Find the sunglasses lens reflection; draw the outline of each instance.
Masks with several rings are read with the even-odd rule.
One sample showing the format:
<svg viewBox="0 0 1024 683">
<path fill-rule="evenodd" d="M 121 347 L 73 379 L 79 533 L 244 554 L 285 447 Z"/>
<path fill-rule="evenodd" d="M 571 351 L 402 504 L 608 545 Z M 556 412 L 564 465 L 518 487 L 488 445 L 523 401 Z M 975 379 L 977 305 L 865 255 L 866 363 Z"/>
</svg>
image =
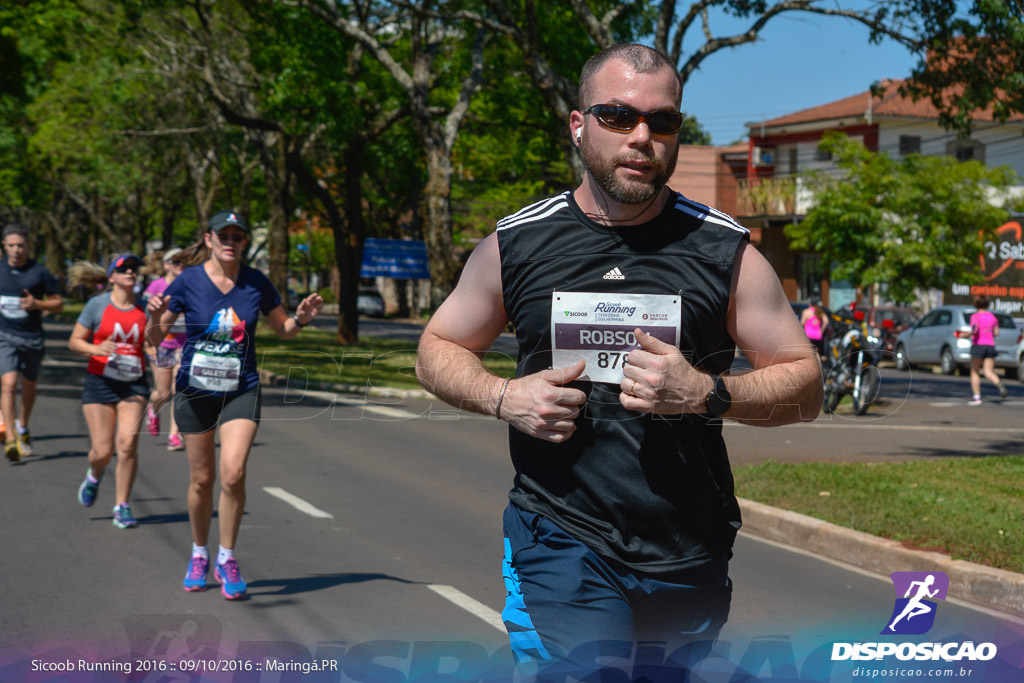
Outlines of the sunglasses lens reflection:
<svg viewBox="0 0 1024 683">
<path fill-rule="evenodd" d="M 616 131 L 627 132 L 634 130 L 641 120 L 645 122 L 652 133 L 662 135 L 675 134 L 682 126 L 682 113 L 662 111 L 643 114 L 629 107 L 618 105 L 598 105 L 593 108 L 594 114 L 602 124 Z"/>
</svg>

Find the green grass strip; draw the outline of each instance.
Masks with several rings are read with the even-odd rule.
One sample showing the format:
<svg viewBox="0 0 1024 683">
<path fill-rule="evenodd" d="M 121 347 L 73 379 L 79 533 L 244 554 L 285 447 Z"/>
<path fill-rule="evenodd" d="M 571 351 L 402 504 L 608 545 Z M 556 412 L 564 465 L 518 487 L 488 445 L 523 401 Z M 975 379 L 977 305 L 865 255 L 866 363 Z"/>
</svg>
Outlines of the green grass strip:
<svg viewBox="0 0 1024 683">
<path fill-rule="evenodd" d="M 971 458 L 938 458 L 897 463 L 815 463 L 785 464 L 773 462 L 735 469 L 738 496 L 797 512 L 853 529 L 903 542 L 908 547 L 942 552 L 959 559 L 1024 573 L 1024 455 L 1008 455 Z"/>
<path fill-rule="evenodd" d="M 266 326 L 261 325 L 256 336 L 257 362 L 260 368 L 301 382 L 307 377 L 311 381 L 406 389 L 423 389 L 415 376 L 416 346 L 413 342 L 379 338 L 360 338 L 358 346 L 338 346 L 335 342 L 336 335 L 334 331 L 306 328 L 294 340 L 282 341 Z M 490 353 L 484 359 L 485 366 L 499 376 L 513 376 L 515 371 L 515 358 L 506 354 Z"/>
<path fill-rule="evenodd" d="M 257 364 L 261 369 L 292 378 L 292 382 L 318 382 L 404 389 L 423 389 L 415 377 L 416 343 L 377 337 L 360 338 L 358 346 L 337 346 L 335 331 L 307 327 L 295 338 L 284 342 L 261 320 L 256 335 Z M 489 353 L 484 359 L 485 366 L 499 376 L 513 376 L 515 372 L 515 356 L 499 353 Z M 58 317 L 72 323 L 84 307 L 84 302 L 66 302 L 64 312 Z"/>
</svg>

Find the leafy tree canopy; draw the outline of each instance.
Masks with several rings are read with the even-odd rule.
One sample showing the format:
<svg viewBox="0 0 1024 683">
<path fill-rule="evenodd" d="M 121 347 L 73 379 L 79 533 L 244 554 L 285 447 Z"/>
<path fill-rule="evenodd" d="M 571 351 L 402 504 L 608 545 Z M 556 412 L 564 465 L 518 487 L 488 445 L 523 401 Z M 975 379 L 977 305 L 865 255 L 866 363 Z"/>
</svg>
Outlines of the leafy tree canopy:
<svg viewBox="0 0 1024 683">
<path fill-rule="evenodd" d="M 898 160 L 869 150 L 840 133 L 829 133 L 819 147 L 833 154 L 841 173 L 811 172 L 803 178 L 814 195 L 814 205 L 802 222 L 784 228 L 795 249 L 817 251 L 830 266 L 832 278 L 849 280 L 857 288 L 885 283 L 893 300 L 911 301 L 917 288 L 944 288 L 954 282 L 978 282 L 982 278 L 976 260 L 985 242 L 1008 217 L 1008 212 L 991 204 L 992 193 L 998 194 L 1016 181 L 1014 174 L 1007 166 L 991 169 L 976 161 L 959 162 L 950 157 L 912 155 Z"/>
</svg>

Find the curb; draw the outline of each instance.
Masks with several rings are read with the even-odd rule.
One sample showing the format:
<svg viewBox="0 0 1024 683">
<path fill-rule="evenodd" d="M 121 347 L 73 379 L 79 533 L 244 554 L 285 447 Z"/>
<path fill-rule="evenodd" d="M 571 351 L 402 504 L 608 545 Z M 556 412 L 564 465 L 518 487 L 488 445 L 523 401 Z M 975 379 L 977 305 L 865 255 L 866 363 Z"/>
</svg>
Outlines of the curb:
<svg viewBox="0 0 1024 683">
<path fill-rule="evenodd" d="M 898 542 L 840 526 L 801 514 L 744 499 L 739 499 L 744 529 L 756 535 L 883 575 L 898 571 L 940 571 L 947 574 L 950 580 L 949 594 L 971 603 L 1018 616 L 1024 616 L 1024 575 L 961 560 L 954 560 L 949 556 L 941 553 L 909 549 Z"/>
</svg>

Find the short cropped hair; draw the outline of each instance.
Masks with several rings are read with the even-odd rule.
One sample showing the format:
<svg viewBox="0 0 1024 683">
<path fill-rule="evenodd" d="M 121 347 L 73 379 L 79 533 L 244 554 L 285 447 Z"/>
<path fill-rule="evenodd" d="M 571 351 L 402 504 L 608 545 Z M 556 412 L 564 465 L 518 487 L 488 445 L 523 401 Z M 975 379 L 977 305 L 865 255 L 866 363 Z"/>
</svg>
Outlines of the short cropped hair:
<svg viewBox="0 0 1024 683">
<path fill-rule="evenodd" d="M 617 44 L 600 51 L 589 59 L 583 67 L 580 77 L 578 107 L 581 112 L 591 104 L 591 83 L 594 76 L 608 61 L 615 59 L 623 60 L 639 73 L 656 73 L 664 68 L 669 68 L 675 76 L 677 84 L 677 104 L 680 100 L 682 93 L 682 80 L 675 67 L 664 54 L 647 46 L 636 44 Z"/>
<path fill-rule="evenodd" d="M 29 233 L 27 228 L 23 225 L 19 223 L 11 223 L 6 225 L 3 231 L 3 236 L 4 240 L 7 236 L 16 235 L 23 237 L 27 242 Z"/>
</svg>

